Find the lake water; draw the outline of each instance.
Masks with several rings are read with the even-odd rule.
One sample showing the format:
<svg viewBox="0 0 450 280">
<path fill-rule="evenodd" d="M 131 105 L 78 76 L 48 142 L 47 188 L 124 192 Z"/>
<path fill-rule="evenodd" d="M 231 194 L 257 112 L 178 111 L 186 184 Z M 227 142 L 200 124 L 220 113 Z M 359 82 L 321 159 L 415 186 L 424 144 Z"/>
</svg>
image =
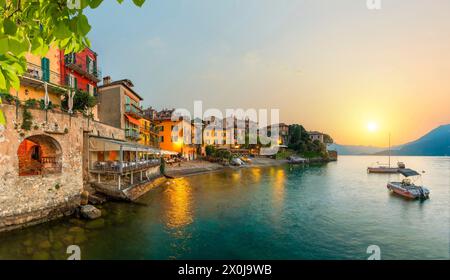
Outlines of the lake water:
<svg viewBox="0 0 450 280">
<path fill-rule="evenodd" d="M 0 259 L 66 259 L 66 247 L 71 244 L 80 245 L 82 259 L 367 259 L 366 249 L 370 245 L 380 246 L 382 259 L 449 259 L 449 214 L 450 158 L 416 157 L 402 157 L 408 167 L 424 172 L 423 182 L 431 191 L 431 199 L 424 201 L 410 201 L 389 193 L 385 184 L 391 179 L 398 179 L 400 175 L 375 175 L 366 173 L 366 168 L 374 162 L 386 160 L 378 157 L 349 157 L 341 156 L 338 162 L 309 167 L 289 166 L 244 169 L 199 175 L 175 180 L 148 193 L 136 203 L 108 203 L 102 206 L 104 219 L 86 222 L 75 219 L 64 219 L 8 233 L 0 233 Z"/>
</svg>

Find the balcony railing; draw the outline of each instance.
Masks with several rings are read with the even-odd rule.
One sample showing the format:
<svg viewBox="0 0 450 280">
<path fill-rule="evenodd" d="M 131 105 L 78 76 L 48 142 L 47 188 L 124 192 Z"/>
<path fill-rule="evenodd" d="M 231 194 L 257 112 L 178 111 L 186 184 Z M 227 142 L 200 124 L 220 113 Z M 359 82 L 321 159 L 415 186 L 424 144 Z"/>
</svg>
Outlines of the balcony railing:
<svg viewBox="0 0 450 280">
<path fill-rule="evenodd" d="M 126 113 L 138 118 L 141 118 L 143 115 L 143 110 L 139 107 L 133 104 L 125 104 L 125 111 Z"/>
<path fill-rule="evenodd" d="M 101 162 L 102 161 L 95 162 L 92 171 L 115 172 L 120 172 L 122 169 L 122 172 L 126 172 L 138 170 L 159 166 L 161 162 L 159 159 L 152 159 L 148 160 L 143 160 L 131 162 L 121 162 L 117 161 Z"/>
<path fill-rule="evenodd" d="M 140 134 L 139 131 L 132 129 L 126 129 L 125 132 L 125 136 L 128 138 L 134 139 L 138 139 L 140 138 Z"/>
<path fill-rule="evenodd" d="M 82 56 L 79 54 L 70 54 L 64 56 L 65 65 L 73 70 L 78 72 L 79 73 L 88 76 L 89 78 L 98 82 L 101 80 L 102 74 L 100 68 L 97 67 L 93 61 L 91 64 L 88 64 L 86 60 L 86 56 Z"/>
<path fill-rule="evenodd" d="M 35 64 L 29 63 L 27 63 L 27 69 L 23 76 L 29 78 L 41 81 L 42 82 L 46 82 L 51 83 L 57 85 L 61 85 L 61 77 L 58 73 L 51 71 L 44 71 L 41 66 Z"/>
</svg>

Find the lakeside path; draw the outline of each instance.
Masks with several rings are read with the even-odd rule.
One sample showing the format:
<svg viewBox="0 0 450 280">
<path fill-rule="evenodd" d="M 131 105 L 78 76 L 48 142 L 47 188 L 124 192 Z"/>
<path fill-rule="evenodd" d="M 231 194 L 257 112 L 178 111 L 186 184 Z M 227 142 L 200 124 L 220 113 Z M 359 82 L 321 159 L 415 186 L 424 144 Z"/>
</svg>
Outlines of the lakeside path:
<svg viewBox="0 0 450 280">
<path fill-rule="evenodd" d="M 230 169 L 228 170 L 233 170 L 245 168 L 276 166 L 282 165 L 288 162 L 285 160 L 278 160 L 267 158 L 252 158 L 252 163 L 242 166 L 224 166 L 218 163 L 214 163 L 202 160 L 197 160 L 186 162 L 184 162 L 179 165 L 167 166 L 166 169 L 166 175 L 173 177 L 183 177 L 205 173 L 220 171 Z"/>
</svg>

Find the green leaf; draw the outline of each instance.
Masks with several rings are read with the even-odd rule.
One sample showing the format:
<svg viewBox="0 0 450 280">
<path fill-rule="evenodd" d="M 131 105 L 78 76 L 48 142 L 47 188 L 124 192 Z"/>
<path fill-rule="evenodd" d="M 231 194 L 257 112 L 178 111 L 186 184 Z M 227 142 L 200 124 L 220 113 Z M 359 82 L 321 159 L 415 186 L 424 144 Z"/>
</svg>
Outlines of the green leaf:
<svg viewBox="0 0 450 280">
<path fill-rule="evenodd" d="M 65 23 L 66 22 L 59 22 L 56 27 L 56 28 L 54 32 L 54 36 L 58 39 L 64 39 L 71 36 L 71 32 L 68 27 Z"/>
<path fill-rule="evenodd" d="M 94 9 L 98 7 L 103 1 L 104 0 L 91 0 L 89 4 L 90 8 Z"/>
<path fill-rule="evenodd" d="M 141 7 L 145 2 L 145 0 L 133 0 L 134 4 L 138 6 L 139 7 Z"/>
<path fill-rule="evenodd" d="M 0 68 L 0 90 L 7 90 L 6 87 L 6 81 L 4 76 Z"/>
<path fill-rule="evenodd" d="M 3 22 L 4 32 L 5 34 L 10 35 L 15 35 L 17 31 L 17 26 L 13 21 L 8 18 L 5 18 Z"/>
<path fill-rule="evenodd" d="M 10 86 L 17 90 L 21 89 L 20 88 L 20 81 L 18 76 L 17 73 L 15 73 L 11 71 L 5 71 L 4 73 L 6 77 L 9 82 Z"/>
<path fill-rule="evenodd" d="M 0 53 L 3 54 L 8 52 L 9 48 L 9 42 L 8 37 L 5 36 L 1 37 L 0 35 Z"/>
<path fill-rule="evenodd" d="M 87 35 L 91 29 L 91 25 L 90 27 L 87 17 L 85 15 L 81 14 L 78 18 L 77 22 L 77 26 L 78 30 L 81 34 L 82 35 Z"/>
<path fill-rule="evenodd" d="M 16 55 L 16 56 L 20 56 L 24 55 L 28 50 L 29 52 L 29 45 L 27 41 L 26 40 L 22 41 L 20 41 L 14 38 L 9 38 L 9 51 Z"/>
</svg>

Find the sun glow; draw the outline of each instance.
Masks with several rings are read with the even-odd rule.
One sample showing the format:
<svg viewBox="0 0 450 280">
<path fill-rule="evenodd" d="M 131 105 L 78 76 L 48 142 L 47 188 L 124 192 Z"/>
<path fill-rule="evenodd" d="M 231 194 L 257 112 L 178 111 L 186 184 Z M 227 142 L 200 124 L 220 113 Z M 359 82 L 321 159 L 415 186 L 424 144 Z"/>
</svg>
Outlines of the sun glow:
<svg viewBox="0 0 450 280">
<path fill-rule="evenodd" d="M 367 128 L 369 132 L 373 132 L 372 133 L 377 131 L 378 129 L 378 124 L 375 122 L 370 122 L 367 124 Z"/>
</svg>

